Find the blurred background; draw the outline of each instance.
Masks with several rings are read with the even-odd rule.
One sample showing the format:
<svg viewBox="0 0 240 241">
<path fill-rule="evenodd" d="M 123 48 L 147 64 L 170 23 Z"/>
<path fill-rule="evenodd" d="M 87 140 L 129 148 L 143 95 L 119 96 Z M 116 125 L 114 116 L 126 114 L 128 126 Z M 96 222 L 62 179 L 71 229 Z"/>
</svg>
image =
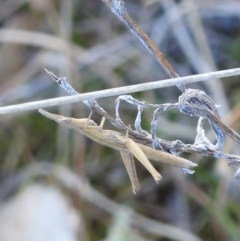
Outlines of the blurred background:
<svg viewBox="0 0 240 241">
<path fill-rule="evenodd" d="M 88 139 L 45 118 L 35 111 L 3 115 L 0 119 L 0 241 L 74 241 L 78 240 L 129 241 L 168 241 L 172 240 L 191 241 L 209 240 L 228 241 L 239 240 L 240 234 L 240 185 L 234 178 L 235 167 L 228 167 L 226 161 L 189 154 L 181 155 L 199 164 L 194 175 L 186 175 L 178 168 L 167 165 L 152 163 L 163 176 L 162 181 L 157 185 L 147 171 L 140 164 L 135 163 L 142 190 L 135 196 L 132 192 L 130 182 L 118 152 L 93 142 Z M 68 95 L 43 71 L 44 67 L 61 77 L 65 76 L 79 93 L 149 82 L 168 78 L 162 68 L 144 47 L 101 0 L 0 0 L 0 105 L 5 106 Z M 194 0 L 126 0 L 126 6 L 129 14 L 156 44 L 179 75 L 183 76 L 240 67 L 240 0 L 210 0 L 206 1 Z M 203 89 L 221 107 L 219 111 L 223 121 L 236 131 L 240 133 L 240 77 L 222 79 L 196 83 L 188 87 Z M 158 137 L 168 140 L 181 140 L 186 143 L 193 143 L 195 138 L 197 119 L 181 114 L 177 109 L 161 114 L 158 127 Z M 181 92 L 175 87 L 132 94 L 136 98 L 153 103 L 176 102 Z M 90 111 L 81 103 L 50 108 L 48 110 L 63 115 L 78 118 L 86 118 Z M 124 123 L 133 125 L 137 111 L 135 107 L 121 102 L 120 114 Z M 99 103 L 109 114 L 114 115 L 114 102 L 116 97 L 99 99 Z M 239 146 L 227 138 L 224 152 L 240 155 Z M 143 128 L 149 131 L 153 110 L 148 109 L 143 112 Z M 92 118 L 100 124 L 100 117 L 95 114 Z M 114 129 L 109 122 L 103 128 Z M 209 137 L 214 142 L 213 133 L 209 129 Z"/>
</svg>

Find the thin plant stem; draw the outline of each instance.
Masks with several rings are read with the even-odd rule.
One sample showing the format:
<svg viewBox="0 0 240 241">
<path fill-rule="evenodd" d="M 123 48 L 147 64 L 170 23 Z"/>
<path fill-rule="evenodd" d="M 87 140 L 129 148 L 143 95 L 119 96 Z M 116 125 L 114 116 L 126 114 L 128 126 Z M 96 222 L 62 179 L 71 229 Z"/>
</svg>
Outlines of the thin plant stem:
<svg viewBox="0 0 240 241">
<path fill-rule="evenodd" d="M 38 109 L 48 107 L 55 106 L 83 101 L 91 99 L 95 99 L 107 97 L 114 96 L 122 95 L 131 93 L 144 91 L 153 89 L 162 88 L 168 87 L 176 85 L 192 83 L 202 81 L 206 81 L 217 78 L 223 78 L 227 77 L 240 75 L 240 68 L 235 68 L 237 69 L 232 69 L 201 74 L 183 77 L 172 79 L 161 80 L 140 84 L 109 89 L 70 96 L 56 98 L 43 100 L 14 105 L 2 107 L 0 109 L 0 115 L 5 114 L 16 113 Z"/>
<path fill-rule="evenodd" d="M 125 4 L 123 0 L 101 0 L 107 5 L 108 5 L 111 10 L 131 31 L 148 50 L 155 58 L 163 68 L 170 78 L 178 78 L 179 76 L 175 71 L 167 60 L 161 52 L 154 43 L 147 35 L 133 20 L 127 13 L 125 6 Z M 177 84 L 176 86 L 179 88 L 181 92 L 184 92 L 185 88 L 185 84 Z"/>
</svg>

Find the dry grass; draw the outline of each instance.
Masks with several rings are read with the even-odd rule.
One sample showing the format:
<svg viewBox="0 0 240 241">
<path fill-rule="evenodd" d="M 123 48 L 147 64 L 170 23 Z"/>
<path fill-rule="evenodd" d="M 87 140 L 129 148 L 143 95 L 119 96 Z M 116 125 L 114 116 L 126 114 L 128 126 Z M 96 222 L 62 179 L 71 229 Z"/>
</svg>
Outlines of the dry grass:
<svg viewBox="0 0 240 241">
<path fill-rule="evenodd" d="M 238 205 L 240 198 L 240 186 L 233 177 L 234 167 L 228 167 L 225 161 L 199 156 L 185 156 L 191 160 L 201 163 L 193 176 L 187 176 L 178 169 L 165 165 L 155 165 L 165 178 L 157 186 L 144 169 L 137 165 L 142 188 L 138 195 L 134 196 L 125 170 L 121 164 L 120 155 L 86 139 L 82 136 L 67 129 L 58 126 L 39 115 L 36 111 L 1 116 L 0 145 L 2 187 L 0 191 L 3 200 L 14 193 L 27 182 L 31 183 L 38 176 L 44 182 L 53 183 L 62 188 L 71 199 L 74 206 L 84 218 L 80 240 L 126 240 L 126 237 L 113 236 L 117 227 L 127 232 L 129 240 L 216 240 L 221 241 L 238 240 L 240 216 Z M 157 62 L 131 32 L 121 23 L 101 0 L 78 1 L 52 0 L 6 1 L 0 0 L 0 96 L 1 106 L 10 105 L 58 97 L 67 95 L 42 71 L 44 67 L 53 71 L 59 76 L 66 76 L 77 91 L 81 93 L 148 82 L 168 78 Z M 239 67 L 240 57 L 240 18 L 238 1 L 207 1 L 209 2 L 182 0 L 177 4 L 173 1 L 125 1 L 129 14 L 142 28 L 155 43 L 180 76 L 186 76 L 194 74 Z M 220 113 L 225 123 L 240 133 L 239 118 L 239 77 L 232 77 L 228 79 L 194 83 L 191 87 L 202 89 L 213 98 L 214 102 L 221 105 Z M 158 128 L 159 137 L 169 140 L 179 139 L 187 143 L 194 142 L 196 119 L 181 114 L 177 111 L 171 111 L 160 116 Z M 165 89 L 151 90 L 135 94 L 134 97 L 153 103 L 176 102 L 180 92 L 174 86 Z M 64 105 L 53 108 L 53 112 L 57 112 L 61 115 L 86 118 L 90 112 L 80 103 Z M 132 106 L 123 103 L 120 110 L 124 123 L 133 124 L 136 113 Z M 109 97 L 98 101 L 108 113 L 113 114 L 115 97 Z M 143 113 L 143 127 L 148 130 L 153 113 L 150 109 Z M 227 152 L 239 155 L 239 147 L 229 140 L 225 147 Z M 46 161 L 54 164 L 59 163 L 60 169 L 49 164 L 49 172 L 42 174 L 41 164 Z M 86 180 L 89 189 L 82 189 L 78 186 L 82 179 Z M 125 227 L 116 222 L 121 219 L 125 220 Z M 95 122 L 100 123 L 99 116 L 93 115 Z M 128 208 L 124 211 L 120 211 L 123 204 Z M 112 128 L 108 122 L 105 128 Z M 49 178 L 52 174 L 55 181 Z"/>
</svg>

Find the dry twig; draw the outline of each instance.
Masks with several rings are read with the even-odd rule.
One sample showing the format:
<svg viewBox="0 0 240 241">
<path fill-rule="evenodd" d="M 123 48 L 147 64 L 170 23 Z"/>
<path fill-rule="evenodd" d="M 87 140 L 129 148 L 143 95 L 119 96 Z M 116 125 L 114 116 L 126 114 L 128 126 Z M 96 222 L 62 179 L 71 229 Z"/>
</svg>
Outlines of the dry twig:
<svg viewBox="0 0 240 241">
<path fill-rule="evenodd" d="M 223 124 L 219 118 L 216 108 L 210 97 L 206 95 L 203 91 L 190 89 L 187 89 L 179 98 L 179 102 L 174 104 L 150 104 L 145 101 L 139 101 L 128 95 L 123 95 L 117 98 L 116 103 L 116 119 L 112 117 L 104 110 L 100 107 L 96 101 L 92 99 L 84 102 L 92 112 L 95 112 L 107 119 L 122 132 L 121 133 L 110 130 L 102 130 L 102 125 L 98 126 L 92 120 L 86 119 L 76 119 L 55 115 L 42 110 L 40 112 L 46 116 L 85 135 L 91 139 L 101 144 L 106 145 L 119 151 L 124 153 L 128 148 L 128 153 L 132 154 L 146 166 L 157 182 L 159 177 L 153 168 L 145 165 L 149 165 L 147 158 L 154 160 L 160 153 L 156 150 L 161 150 L 173 154 L 168 162 L 175 165 L 176 156 L 178 156 L 183 152 L 199 153 L 203 155 L 212 156 L 228 160 L 229 165 L 240 165 L 240 157 L 238 156 L 222 153 L 220 150 L 224 144 L 226 134 L 238 142 L 240 142 L 240 136 L 227 126 Z M 178 140 L 171 142 L 157 138 L 156 129 L 158 118 L 161 112 L 177 107 L 183 113 L 195 116 L 200 117 L 197 129 L 197 136 L 193 145 L 185 144 Z M 138 105 L 138 113 L 135 122 L 136 132 L 128 127 L 122 122 L 118 111 L 120 100 L 124 100 L 131 104 Z M 149 108 L 151 107 L 156 108 L 151 125 L 151 134 L 141 129 L 141 114 L 144 108 Z M 218 141 L 214 146 L 206 137 L 202 126 L 204 119 L 208 119 L 211 126 L 215 132 L 216 137 Z M 59 78 L 51 72 L 47 70 L 45 71 L 65 90 L 70 94 L 74 95 L 78 94 L 71 85 L 67 82 L 66 78 Z M 134 194 L 138 191 L 139 187 L 136 174 L 133 163 L 126 167 L 131 180 Z M 185 165 L 176 165 L 183 169 L 183 171 L 192 175 L 195 171 L 190 170 L 190 166 Z M 132 145 L 127 145 L 127 140 L 123 138 L 123 132 L 128 132 L 129 137 L 129 142 L 133 141 Z M 132 157 L 121 154 L 125 164 L 127 159 L 130 164 L 132 161 Z M 133 144 L 136 143 L 141 148 L 134 151 L 137 147 Z M 165 156 L 162 161 L 169 159 Z M 156 153 L 151 155 L 149 153 Z M 141 153 L 142 150 L 145 154 Z"/>
<path fill-rule="evenodd" d="M 136 92 L 145 91 L 154 89 L 170 87 L 175 85 L 179 83 L 182 84 L 187 84 L 202 81 L 206 81 L 217 78 L 223 78 L 240 75 L 240 68 L 236 68 L 234 69 L 230 69 L 226 70 L 207 73 L 196 75 L 189 76 L 172 79 L 160 80 L 146 83 L 115 88 L 105 90 L 97 91 L 69 96 L 31 102 L 20 104 L 8 106 L 0 107 L 0 115 L 5 114 L 16 113 L 33 110 L 36 110 L 40 108 L 43 108 L 65 104 L 73 103 L 90 99 L 96 99 L 106 97 L 114 96 L 123 95 Z"/>
</svg>

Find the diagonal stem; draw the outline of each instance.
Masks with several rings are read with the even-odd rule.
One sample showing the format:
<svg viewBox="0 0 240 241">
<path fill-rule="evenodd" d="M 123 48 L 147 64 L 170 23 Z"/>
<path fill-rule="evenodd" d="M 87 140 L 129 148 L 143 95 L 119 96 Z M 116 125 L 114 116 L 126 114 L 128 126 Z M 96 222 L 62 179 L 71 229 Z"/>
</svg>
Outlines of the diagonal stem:
<svg viewBox="0 0 240 241">
<path fill-rule="evenodd" d="M 175 71 L 167 60 L 164 56 L 149 37 L 147 35 L 132 19 L 127 13 L 125 6 L 125 4 L 123 0 L 101 0 L 106 4 L 107 4 L 113 13 L 124 23 L 139 40 L 148 50 L 155 58 L 163 68 L 170 78 L 175 78 L 179 77 L 179 76 Z M 184 92 L 186 88 L 184 84 L 177 84 L 176 86 L 179 88 L 181 92 Z"/>
</svg>

